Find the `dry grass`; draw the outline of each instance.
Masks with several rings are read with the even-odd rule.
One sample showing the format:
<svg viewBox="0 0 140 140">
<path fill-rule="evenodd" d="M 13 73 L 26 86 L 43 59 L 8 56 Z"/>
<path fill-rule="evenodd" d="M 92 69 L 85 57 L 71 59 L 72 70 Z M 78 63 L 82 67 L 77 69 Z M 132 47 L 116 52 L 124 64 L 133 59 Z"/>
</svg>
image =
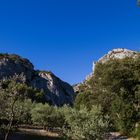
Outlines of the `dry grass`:
<svg viewBox="0 0 140 140">
<path fill-rule="evenodd" d="M 30 134 L 34 135 L 43 136 L 55 137 L 59 137 L 59 134 L 54 132 L 50 132 L 45 130 L 34 129 L 30 129 L 20 128 L 18 129 L 21 133 L 22 132 L 26 134 Z"/>
</svg>

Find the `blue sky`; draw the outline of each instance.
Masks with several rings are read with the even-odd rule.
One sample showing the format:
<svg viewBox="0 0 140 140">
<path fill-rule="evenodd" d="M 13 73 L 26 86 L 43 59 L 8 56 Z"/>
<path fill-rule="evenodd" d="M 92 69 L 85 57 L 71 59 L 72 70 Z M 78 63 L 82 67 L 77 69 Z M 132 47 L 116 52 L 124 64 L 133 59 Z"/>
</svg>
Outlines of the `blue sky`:
<svg viewBox="0 0 140 140">
<path fill-rule="evenodd" d="M 83 80 L 87 74 L 91 72 L 92 65 L 92 61 L 96 61 L 103 55 L 113 48 L 126 48 L 139 51 L 140 47 L 140 8 L 136 4 L 136 0 L 4 0 L 0 0 L 0 52 L 9 53 L 15 53 L 27 58 L 31 60 L 35 66 L 35 69 L 50 70 L 63 80 L 68 82 L 72 84 L 79 82 Z"/>
</svg>

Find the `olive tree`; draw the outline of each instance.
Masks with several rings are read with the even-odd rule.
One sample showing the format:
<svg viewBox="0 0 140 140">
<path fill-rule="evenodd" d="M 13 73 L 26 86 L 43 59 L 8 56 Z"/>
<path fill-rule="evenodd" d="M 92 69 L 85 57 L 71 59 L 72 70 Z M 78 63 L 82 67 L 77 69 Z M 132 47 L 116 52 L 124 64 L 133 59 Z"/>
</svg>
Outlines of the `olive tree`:
<svg viewBox="0 0 140 140">
<path fill-rule="evenodd" d="M 13 125 L 15 125 L 20 121 L 24 119 L 20 119 L 25 117 L 25 112 L 27 113 L 28 110 L 26 106 L 30 104 L 31 107 L 31 100 L 27 100 L 26 96 L 29 90 L 28 86 L 26 85 L 25 80 L 23 75 L 16 75 L 14 76 L 9 78 L 5 78 L 0 81 L 0 125 L 1 131 L 3 134 L 1 135 L 5 135 L 5 140 L 7 140 L 12 129 L 13 129 Z M 26 113 L 26 117 L 27 115 Z"/>
<path fill-rule="evenodd" d="M 80 110 L 78 110 L 71 108 L 67 109 L 67 111 L 65 111 L 65 124 L 66 124 L 63 128 L 63 132 L 67 138 L 71 139 L 80 140 L 91 140 L 91 139 L 95 140 L 100 139 L 104 140 L 105 139 L 105 135 L 108 131 L 108 122 L 107 117 L 103 117 L 101 110 L 101 108 L 94 105 L 90 111 L 86 108 L 83 106 L 81 106 Z"/>
</svg>

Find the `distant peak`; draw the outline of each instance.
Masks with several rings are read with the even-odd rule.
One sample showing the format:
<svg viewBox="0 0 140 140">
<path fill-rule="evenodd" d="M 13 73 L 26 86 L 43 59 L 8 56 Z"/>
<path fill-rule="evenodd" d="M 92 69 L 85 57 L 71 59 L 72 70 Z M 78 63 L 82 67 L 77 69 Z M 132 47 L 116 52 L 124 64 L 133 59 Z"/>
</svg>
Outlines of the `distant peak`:
<svg viewBox="0 0 140 140">
<path fill-rule="evenodd" d="M 134 57 L 136 57 L 138 52 L 130 50 L 123 48 L 119 48 L 115 49 L 112 49 L 114 50 L 110 51 L 105 55 L 99 59 L 99 62 L 104 63 L 109 60 L 112 59 L 122 59 L 128 57 L 136 58 Z"/>
</svg>

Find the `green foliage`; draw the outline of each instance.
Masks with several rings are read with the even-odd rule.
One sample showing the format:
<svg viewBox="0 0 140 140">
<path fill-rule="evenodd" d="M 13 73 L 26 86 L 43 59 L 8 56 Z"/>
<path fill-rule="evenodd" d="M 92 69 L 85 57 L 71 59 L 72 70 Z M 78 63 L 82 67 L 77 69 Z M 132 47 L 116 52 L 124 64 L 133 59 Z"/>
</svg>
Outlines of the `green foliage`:
<svg viewBox="0 0 140 140">
<path fill-rule="evenodd" d="M 140 121 L 140 57 L 134 59 L 130 58 L 126 58 L 121 60 L 111 60 L 104 63 L 96 63 L 94 74 L 92 78 L 80 87 L 81 88 L 81 92 L 77 94 L 75 102 L 75 108 L 64 106 L 60 108 L 51 106 L 45 103 L 45 96 L 43 91 L 29 87 L 23 82 L 24 80 L 22 76 L 18 79 L 17 78 L 5 79 L 0 82 L 0 132 L 2 133 L 10 127 L 9 122 L 13 122 L 10 124 L 12 125 L 14 120 L 16 123 L 20 123 L 37 124 L 45 127 L 43 129 L 52 128 L 57 128 L 62 131 L 66 138 L 71 139 L 79 140 L 104 139 L 106 132 L 110 131 L 108 130 L 108 124 L 110 128 L 114 127 L 114 129 L 123 133 L 130 135 L 134 131 L 136 136 L 139 138 L 140 130 L 139 125 L 137 128 L 136 126 Z M 8 121 L 8 125 L 5 124 L 4 121 Z M 1 54 L 0 57 L 4 57 Z M 109 118 L 105 117 L 108 116 Z M 22 78 L 22 80 L 19 79 Z"/>
<path fill-rule="evenodd" d="M 81 109 L 80 110 L 72 109 L 72 108 L 68 110 L 67 111 L 65 115 L 66 122 L 67 126 L 63 128 L 63 131 L 66 136 L 71 139 L 71 138 L 77 140 L 89 140 L 94 139 L 92 140 L 100 139 L 104 139 L 106 133 L 108 129 L 108 123 L 103 117 L 100 108 L 93 106 L 91 110 L 89 112 L 86 107 L 81 107 Z"/>
<path fill-rule="evenodd" d="M 53 113 L 53 107 L 51 107 L 47 104 L 44 105 L 40 103 L 41 104 L 36 104 L 35 107 L 31 112 L 32 118 L 33 123 L 39 124 L 45 127 L 49 125 L 50 125 L 49 122 L 50 119 Z"/>
<path fill-rule="evenodd" d="M 25 97 L 26 97 L 32 100 L 32 102 L 43 103 L 47 102 L 46 101 L 44 92 L 42 89 L 41 91 L 37 89 L 30 87 L 29 86 L 25 95 Z"/>
<path fill-rule="evenodd" d="M 134 128 L 135 130 L 135 124 L 140 121 L 140 68 L 140 56 L 136 57 L 138 58 L 132 59 L 134 58 L 117 59 L 108 61 L 105 63 L 96 63 L 94 74 L 91 80 L 87 81 L 86 85 L 87 85 L 88 89 L 85 90 L 84 93 L 79 94 L 76 99 L 76 107 L 84 104 L 86 106 L 89 108 L 93 105 L 101 105 L 101 109 L 104 115 L 105 114 L 106 114 L 110 116 L 110 126 L 112 129 L 113 125 L 115 129 L 120 131 L 123 133 L 131 134 L 131 130 L 132 132 Z M 89 91 L 91 92 L 86 92 Z"/>
<path fill-rule="evenodd" d="M 40 103 L 41 104 L 36 104 L 32 111 L 31 110 L 32 119 L 33 123 L 38 124 L 44 126 L 44 128 L 52 128 L 61 127 L 64 122 L 63 117 L 61 113 L 57 107 L 49 106 L 48 104 L 44 104 L 44 105 Z"/>
<path fill-rule="evenodd" d="M 34 124 L 36 124 L 44 126 L 45 129 L 50 128 L 57 128 L 63 132 L 64 136 L 68 139 L 82 140 L 100 139 L 104 139 L 104 137 L 108 129 L 108 122 L 106 118 L 102 116 L 101 110 L 99 107 L 93 106 L 91 110 L 90 111 L 86 108 L 84 106 L 79 108 L 79 110 L 66 106 L 61 107 L 61 108 L 49 106 L 48 104 L 36 104 L 34 108 L 31 112 L 32 116 L 32 120 Z"/>
<path fill-rule="evenodd" d="M 4 132 L 0 135 L 2 135 L 6 138 L 4 139 L 7 140 L 11 130 L 13 129 L 13 123 L 19 120 L 19 117 L 21 117 L 21 110 L 22 110 L 21 106 L 18 106 L 17 103 L 19 100 L 23 100 L 23 96 L 26 90 L 26 85 L 20 83 L 16 83 L 16 81 L 12 80 L 10 81 L 1 81 L 0 90 L 0 97 L 2 97 L 2 107 L 0 109 L 0 130 Z"/>
<path fill-rule="evenodd" d="M 80 109 L 80 106 L 83 105 L 84 106 L 88 108 L 86 109 L 91 109 L 93 104 L 95 103 L 93 103 L 94 97 L 92 93 L 93 92 L 85 92 L 83 93 L 78 93 L 76 97 L 75 102 L 74 104 L 75 108 Z"/>
<path fill-rule="evenodd" d="M 132 135 L 135 139 L 136 137 L 136 140 L 140 140 L 140 122 L 138 123 L 137 123 L 133 132 L 132 131 Z"/>
<path fill-rule="evenodd" d="M 31 103 L 33 102 L 29 99 L 26 99 L 24 100 L 21 101 L 19 99 L 16 104 L 17 108 L 19 108 L 19 113 L 18 111 L 19 115 L 16 119 L 17 122 L 18 120 L 18 123 L 23 124 L 32 124 L 31 115 L 30 111 L 31 113 L 31 111 L 34 107 L 34 103 Z"/>
<path fill-rule="evenodd" d="M 136 58 L 138 59 L 127 58 L 122 60 L 111 60 L 103 64 L 97 64 L 95 70 L 93 87 L 93 90 L 97 99 L 99 103 L 102 107 L 104 112 L 113 115 L 113 118 L 111 115 L 110 117 L 115 124 L 116 128 L 123 132 L 128 134 L 129 133 L 134 129 L 135 124 L 139 121 L 140 117 L 138 112 L 140 111 L 140 106 L 139 108 L 140 100 L 140 92 L 139 88 L 140 76 L 140 57 Z"/>
<path fill-rule="evenodd" d="M 136 136 L 138 139 L 139 140 L 140 140 L 140 123 L 139 123 L 136 129 Z"/>
<path fill-rule="evenodd" d="M 131 134 L 131 133 L 135 128 L 136 119 L 137 113 L 134 108 L 134 107 L 131 103 L 127 103 L 123 101 L 118 97 L 115 97 L 117 98 L 113 101 L 112 106 L 112 112 L 111 112 L 112 114 L 111 115 L 114 122 L 115 128 L 122 133 L 126 135 Z"/>
<path fill-rule="evenodd" d="M 4 79 L 0 81 L 0 131 L 4 133 L 1 134 L 5 135 L 5 139 L 8 139 L 9 134 L 12 129 L 13 129 L 13 125 L 17 125 L 20 123 L 31 123 L 31 116 L 30 112 L 33 106 L 33 104 L 30 99 L 26 99 L 29 98 L 29 93 L 35 94 L 34 97 L 40 97 L 41 92 L 38 91 L 29 87 L 24 83 L 22 82 L 24 77 L 22 76 L 15 75 L 15 76 L 8 79 Z M 34 98 L 36 99 L 31 99 L 38 101 L 39 98 Z"/>
<path fill-rule="evenodd" d="M 12 110 L 12 104 L 13 106 L 14 104 L 13 109 L 16 117 L 16 113 L 20 113 L 17 110 L 18 105 L 17 107 L 16 104 L 18 100 L 22 100 L 24 97 L 25 92 L 26 94 L 27 87 L 26 85 L 21 83 L 17 83 L 16 81 L 12 80 L 7 80 L 5 81 L 6 80 L 0 82 L 1 86 L 0 84 L 0 89 L 1 105 L 2 103 L 1 108 L 1 119 L 9 119 L 11 116 L 12 112 L 11 108 Z"/>
<path fill-rule="evenodd" d="M 33 103 L 34 102 L 40 103 L 38 102 L 45 103 L 46 101 L 44 92 L 42 89 L 41 91 L 38 89 L 27 86 L 27 84 L 25 84 L 25 80 L 26 82 L 24 75 L 20 74 L 22 75 L 14 75 L 13 77 L 6 79 L 1 80 L 0 83 L 2 90 L 6 91 L 8 93 L 12 92 L 9 90 L 13 89 L 11 90 L 16 90 L 17 94 L 18 95 L 22 96 L 22 97 L 31 99 Z M 23 91 L 18 91 L 18 87 L 21 90 Z"/>
</svg>

